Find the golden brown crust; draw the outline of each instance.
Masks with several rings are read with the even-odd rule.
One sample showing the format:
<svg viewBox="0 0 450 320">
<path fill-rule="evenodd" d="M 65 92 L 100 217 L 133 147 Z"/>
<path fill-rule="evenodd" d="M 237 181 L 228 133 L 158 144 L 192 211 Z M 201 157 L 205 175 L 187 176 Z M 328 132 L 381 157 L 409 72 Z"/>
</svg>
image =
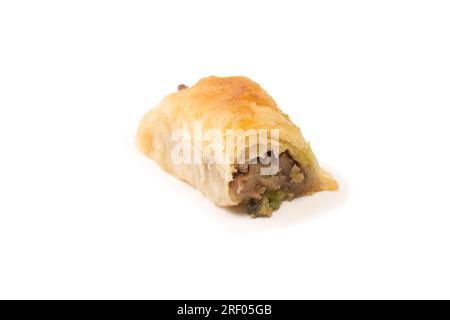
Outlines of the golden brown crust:
<svg viewBox="0 0 450 320">
<path fill-rule="evenodd" d="M 219 117 L 227 118 L 234 123 L 229 126 L 242 129 L 254 128 L 254 120 L 258 112 L 265 108 L 275 111 L 279 114 L 280 110 L 271 96 L 266 93 L 260 86 L 260 85 L 245 77 L 222 77 L 211 76 L 202 79 L 194 86 L 172 94 L 167 97 L 170 99 L 176 101 L 180 99 L 185 100 L 189 100 L 188 107 L 189 116 L 195 120 L 203 119 L 209 115 L 214 118 Z M 180 115 L 184 116 L 187 114 L 180 109 Z M 281 119 L 284 123 L 285 118 L 281 117 Z M 194 109 L 195 113 L 191 113 Z"/>
<path fill-rule="evenodd" d="M 219 108 L 225 107 L 232 113 L 236 115 L 243 115 L 248 116 L 254 115 L 254 109 L 250 107 L 254 105 L 261 107 L 269 107 L 278 111 L 279 109 L 272 97 L 255 82 L 245 77 L 227 77 L 223 78 L 212 76 L 200 80 L 191 90 L 191 98 L 198 99 L 205 108 L 205 111 L 210 111 Z"/>
</svg>

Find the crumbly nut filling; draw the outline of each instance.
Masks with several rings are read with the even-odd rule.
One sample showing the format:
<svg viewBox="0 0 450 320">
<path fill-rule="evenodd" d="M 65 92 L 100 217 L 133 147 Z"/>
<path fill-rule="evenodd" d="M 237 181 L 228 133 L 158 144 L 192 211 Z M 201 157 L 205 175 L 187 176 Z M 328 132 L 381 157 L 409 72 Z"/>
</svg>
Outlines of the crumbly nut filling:
<svg viewBox="0 0 450 320">
<path fill-rule="evenodd" d="M 231 192 L 237 197 L 247 204 L 248 213 L 254 217 L 261 216 L 271 216 L 272 212 L 280 207 L 282 200 L 290 200 L 300 195 L 307 178 L 300 165 L 291 156 L 288 151 L 280 154 L 278 158 L 279 164 L 279 171 L 274 175 L 260 175 L 261 168 L 266 166 L 258 159 L 257 163 L 253 164 L 239 165 L 236 167 L 237 171 L 234 175 L 233 179 L 230 183 Z"/>
</svg>

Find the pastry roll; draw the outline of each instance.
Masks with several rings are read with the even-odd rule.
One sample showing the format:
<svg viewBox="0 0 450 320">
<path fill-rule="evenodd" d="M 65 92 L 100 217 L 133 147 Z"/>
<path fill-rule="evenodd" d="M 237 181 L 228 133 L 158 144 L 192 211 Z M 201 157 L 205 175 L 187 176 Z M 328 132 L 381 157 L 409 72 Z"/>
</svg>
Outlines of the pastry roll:
<svg viewBox="0 0 450 320">
<path fill-rule="evenodd" d="M 162 169 L 194 186 L 218 206 L 236 206 L 244 203 L 250 216 L 271 216 L 272 212 L 278 209 L 283 201 L 325 190 L 338 190 L 338 185 L 331 175 L 320 168 L 309 144 L 304 139 L 300 130 L 290 119 L 288 115 L 283 113 L 272 98 L 256 83 L 245 77 L 217 77 L 213 76 L 202 79 L 191 88 L 180 85 L 177 92 L 167 95 L 158 106 L 145 114 L 140 123 L 137 133 L 137 143 L 140 150 L 159 164 Z"/>
</svg>

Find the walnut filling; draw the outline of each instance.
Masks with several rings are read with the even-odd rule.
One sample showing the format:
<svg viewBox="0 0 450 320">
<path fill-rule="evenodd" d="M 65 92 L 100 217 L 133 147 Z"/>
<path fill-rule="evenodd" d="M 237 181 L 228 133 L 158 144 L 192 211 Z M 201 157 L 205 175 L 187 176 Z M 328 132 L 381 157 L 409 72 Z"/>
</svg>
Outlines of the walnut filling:
<svg viewBox="0 0 450 320">
<path fill-rule="evenodd" d="M 283 200 L 290 200 L 300 195 L 306 182 L 307 178 L 300 165 L 291 156 L 288 151 L 279 154 L 279 171 L 274 175 L 261 175 L 260 172 L 261 167 L 269 166 L 261 163 L 259 157 L 256 164 L 239 165 L 233 179 L 230 183 L 230 187 L 232 194 L 247 204 L 248 213 L 253 216 L 270 216 L 273 211 L 278 209 Z"/>
</svg>

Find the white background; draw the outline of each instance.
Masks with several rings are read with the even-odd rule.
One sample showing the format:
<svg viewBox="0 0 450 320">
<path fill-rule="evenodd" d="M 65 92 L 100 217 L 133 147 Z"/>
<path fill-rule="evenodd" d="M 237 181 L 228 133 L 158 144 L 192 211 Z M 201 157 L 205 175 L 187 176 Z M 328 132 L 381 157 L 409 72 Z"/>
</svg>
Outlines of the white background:
<svg viewBox="0 0 450 320">
<path fill-rule="evenodd" d="M 0 298 L 450 298 L 450 222 L 448 116 L 450 104 L 450 5 L 448 1 L 164 1 L 1 1 L 0 12 Z M 172 177 L 136 150 L 133 137 L 141 116 L 181 83 L 191 85 L 204 76 L 245 75 L 260 83 L 302 129 L 321 163 L 339 179 L 341 192 L 323 193 L 283 204 L 271 219 L 255 219 L 217 207 L 194 189 Z"/>
</svg>

